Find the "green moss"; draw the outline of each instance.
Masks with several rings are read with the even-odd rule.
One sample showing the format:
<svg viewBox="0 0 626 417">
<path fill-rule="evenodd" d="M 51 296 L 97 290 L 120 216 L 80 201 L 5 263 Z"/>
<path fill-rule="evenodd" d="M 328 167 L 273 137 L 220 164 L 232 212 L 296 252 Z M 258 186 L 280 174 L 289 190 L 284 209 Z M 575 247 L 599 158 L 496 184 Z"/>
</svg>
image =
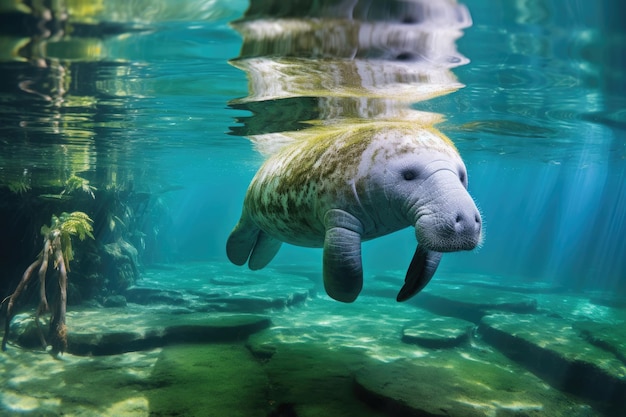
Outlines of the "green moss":
<svg viewBox="0 0 626 417">
<path fill-rule="evenodd" d="M 204 416 L 259 417 L 268 415 L 270 405 L 267 400 L 268 380 L 260 364 L 253 360 L 249 352 L 242 346 L 216 344 L 218 345 L 181 345 L 168 347 L 163 350 L 150 377 L 150 385 L 155 388 L 147 392 L 150 416 Z"/>
</svg>

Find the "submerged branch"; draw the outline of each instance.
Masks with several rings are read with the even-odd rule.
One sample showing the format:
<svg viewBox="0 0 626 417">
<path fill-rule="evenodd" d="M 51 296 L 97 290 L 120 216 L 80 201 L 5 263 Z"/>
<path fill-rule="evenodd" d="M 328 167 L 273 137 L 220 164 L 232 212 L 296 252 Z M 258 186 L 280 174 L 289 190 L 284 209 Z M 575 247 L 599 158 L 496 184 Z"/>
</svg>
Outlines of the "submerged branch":
<svg viewBox="0 0 626 417">
<path fill-rule="evenodd" d="M 64 352 L 67 348 L 66 310 L 67 292 L 67 273 L 63 259 L 63 253 L 58 245 L 55 251 L 55 260 L 58 266 L 58 277 L 59 293 L 57 302 L 55 303 L 50 322 L 49 337 L 52 348 L 52 353 L 55 357 L 60 353 Z"/>
<path fill-rule="evenodd" d="M 32 264 L 25 271 L 20 282 L 13 293 L 2 301 L 0 307 L 6 311 L 5 331 L 2 342 L 2 350 L 6 350 L 10 327 L 10 323 L 15 314 L 15 306 L 17 301 L 34 276 L 34 272 L 38 267 L 39 289 L 40 299 L 35 315 L 35 321 L 44 350 L 47 344 L 40 327 L 39 318 L 41 314 L 50 310 L 46 293 L 46 278 L 49 262 L 53 262 L 53 268 L 57 270 L 58 292 L 54 301 L 50 319 L 48 339 L 52 348 L 51 352 L 55 357 L 67 349 L 66 307 L 67 299 L 67 274 L 69 261 L 72 259 L 71 236 L 78 236 L 81 241 L 86 237 L 94 238 L 92 232 L 91 219 L 85 213 L 80 212 L 62 213 L 60 217 L 52 216 L 51 226 L 42 226 L 42 233 L 45 237 L 43 249 Z"/>
<path fill-rule="evenodd" d="M 5 351 L 10 329 L 10 322 L 15 314 L 14 310 L 16 301 L 27 286 L 33 276 L 33 271 L 41 265 L 43 261 L 43 250 L 37 258 L 25 271 L 18 285 L 13 293 L 8 297 L 3 300 L 2 305 L 6 303 L 5 316 L 5 330 L 2 342 L 2 350 Z"/>
</svg>

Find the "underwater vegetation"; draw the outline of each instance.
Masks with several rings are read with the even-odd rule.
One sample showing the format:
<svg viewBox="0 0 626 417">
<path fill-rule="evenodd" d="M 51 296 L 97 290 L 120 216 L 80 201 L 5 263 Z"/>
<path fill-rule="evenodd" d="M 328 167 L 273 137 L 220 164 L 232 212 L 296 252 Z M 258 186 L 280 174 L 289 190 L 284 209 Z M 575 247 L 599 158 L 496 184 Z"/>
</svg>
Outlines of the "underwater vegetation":
<svg viewBox="0 0 626 417">
<path fill-rule="evenodd" d="M 6 350 L 6 346 L 9 335 L 11 319 L 15 314 L 15 307 L 25 289 L 32 282 L 36 269 L 38 272 L 40 301 L 36 311 L 35 320 L 43 349 L 49 344 L 52 346 L 52 354 L 56 355 L 65 351 L 67 347 L 66 311 L 67 297 L 67 273 L 70 262 L 73 258 L 72 237 L 76 237 L 81 241 L 88 237 L 94 239 L 91 217 L 82 212 L 77 211 L 70 213 L 63 213 L 58 217 L 53 215 L 49 226 L 45 225 L 41 227 L 41 233 L 44 237 L 43 248 L 33 263 L 25 270 L 21 280 L 13 293 L 2 301 L 1 307 L 5 313 L 5 330 L 2 342 L 2 350 Z M 50 263 L 56 272 L 57 286 L 52 304 L 52 309 L 50 309 L 46 288 L 46 277 Z M 51 316 L 47 341 L 44 337 L 39 324 L 39 316 L 51 310 Z"/>
<path fill-rule="evenodd" d="M 96 187 L 89 185 L 89 181 L 76 175 L 72 175 L 65 183 L 65 188 L 59 195 L 71 194 L 77 191 L 80 191 L 94 198 L 95 198 L 94 191 L 97 191 Z"/>
</svg>

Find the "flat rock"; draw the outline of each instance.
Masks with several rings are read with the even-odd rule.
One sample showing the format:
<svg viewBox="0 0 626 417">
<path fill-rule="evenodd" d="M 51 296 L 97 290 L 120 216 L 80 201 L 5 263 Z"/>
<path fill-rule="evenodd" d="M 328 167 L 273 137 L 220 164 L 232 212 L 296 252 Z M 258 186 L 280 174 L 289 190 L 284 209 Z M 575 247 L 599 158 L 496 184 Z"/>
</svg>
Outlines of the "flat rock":
<svg viewBox="0 0 626 417">
<path fill-rule="evenodd" d="M 169 346 L 163 349 L 146 384 L 152 384 L 152 389 L 144 391 L 150 405 L 149 416 L 201 416 L 266 417 L 271 407 L 268 392 L 269 381 L 265 371 L 260 364 L 254 361 L 243 346 L 215 345 L 183 345 Z"/>
<path fill-rule="evenodd" d="M 626 322 L 626 309 L 618 308 L 605 305 L 594 302 L 587 294 L 567 293 L 569 294 L 543 294 L 533 296 L 537 299 L 538 305 L 537 312 L 552 317 L 565 319 L 573 322 L 589 320 L 600 323 L 613 323 Z"/>
<path fill-rule="evenodd" d="M 504 312 L 527 313 L 537 311 L 537 299 L 529 296 L 495 289 L 468 286 L 461 284 L 452 284 L 432 283 L 423 291 L 407 302 L 438 314 L 455 317 L 478 323 L 482 317 L 493 312 Z"/>
<path fill-rule="evenodd" d="M 257 284 L 248 282 L 256 273 L 245 274 L 246 283 L 227 276 L 211 283 L 210 278 L 197 275 L 208 268 L 197 266 L 165 271 L 168 279 L 146 283 L 167 291 L 179 291 L 185 297 L 195 297 L 189 304 L 181 305 L 129 303 L 127 307 L 70 309 L 68 313 L 68 331 L 87 337 L 87 341 L 74 339 L 84 344 L 86 352 L 101 343 L 116 348 L 144 342 L 147 336 L 174 338 L 162 347 L 110 356 L 76 356 L 66 352 L 57 362 L 44 352 L 19 349 L 13 344 L 0 359 L 0 370 L 10 384 L 0 392 L 0 410 L 21 411 L 28 415 L 119 415 L 238 415 L 238 405 L 233 409 L 233 390 L 241 402 L 241 415 L 283 417 L 438 415 L 437 407 L 450 412 L 449 416 L 462 415 L 468 410 L 477 410 L 490 417 L 595 417 L 622 416 L 614 409 L 603 413 L 601 401 L 564 393 L 547 383 L 549 379 L 520 361 L 527 355 L 523 340 L 504 341 L 502 345 L 488 345 L 482 337 L 476 337 L 452 349 L 434 349 L 401 342 L 402 330 L 439 318 L 446 324 L 449 319 L 409 303 L 397 303 L 394 298 L 363 294 L 352 304 L 339 303 L 322 294 L 308 298 L 301 304 L 271 309 L 272 324 L 261 322 L 260 331 L 226 332 L 237 344 L 213 343 L 215 332 L 200 330 L 213 325 L 207 319 L 213 318 L 220 324 L 228 324 L 229 318 L 249 317 L 252 325 L 271 313 L 249 314 L 214 312 L 198 313 L 202 300 L 213 302 L 228 293 L 235 298 Z M 531 298 L 539 300 L 542 312 L 532 315 L 557 319 L 569 324 L 584 345 L 607 354 L 589 360 L 600 363 L 609 358 L 622 364 L 611 349 L 621 349 L 619 332 L 610 338 L 610 327 L 623 323 L 614 310 L 566 295 L 536 294 Z M 66 361 L 81 363 L 82 381 L 80 373 L 64 373 L 57 364 Z M 271 274 L 262 275 L 258 295 L 271 293 Z M 202 355 L 185 350 L 186 341 L 195 342 L 192 348 L 206 349 Z M 18 327 L 32 318 L 20 314 L 14 321 Z M 583 338 L 584 330 L 598 340 L 594 346 Z M 500 353 L 517 347 L 521 349 L 520 355 Z M 559 329 L 553 327 L 551 338 L 559 339 Z M 475 287 L 488 297 L 492 289 Z M 226 352 L 210 351 L 214 348 L 232 350 L 233 356 Z M 456 289 L 461 300 L 467 286 Z M 246 372 L 253 372 L 250 385 L 245 380 Z M 525 294 L 516 293 L 511 299 L 525 299 Z M 505 315 L 523 318 L 530 315 L 510 313 Z M 93 381 L 84 379 L 84 373 L 94 374 Z M 262 370 L 266 376 L 257 380 L 257 370 Z M 179 353 L 161 357 L 160 352 L 166 351 Z M 140 365 L 152 352 L 150 364 Z M 95 335 L 106 335 L 103 342 L 94 339 Z M 433 321 L 433 331 L 444 326 Z M 97 384 L 108 384 L 106 389 L 97 390 Z M 187 363 L 182 362 L 186 356 L 195 358 Z M 598 383 L 603 391 L 611 386 Z M 180 274 L 181 283 L 172 282 Z M 208 375 L 197 376 L 195 369 Z M 229 386 L 221 392 L 219 385 Z M 94 399 L 98 394 L 108 398 Z"/>
<path fill-rule="evenodd" d="M 593 304 L 604 306 L 622 309 L 626 309 L 626 297 L 604 292 L 598 292 L 589 294 L 589 299 Z"/>
<path fill-rule="evenodd" d="M 269 288 L 263 291 L 256 291 L 252 297 L 250 294 L 233 294 L 229 296 L 212 298 L 210 301 L 206 301 L 204 309 L 219 311 L 240 312 L 260 312 L 273 309 L 280 309 L 293 306 L 304 302 L 310 297 L 310 290 L 305 290 L 299 291 L 295 289 L 291 291 L 277 295 L 275 294 L 273 289 Z"/>
<path fill-rule="evenodd" d="M 186 301 L 183 292 L 179 291 L 167 290 L 156 288 L 136 287 L 136 286 L 127 289 L 124 293 L 127 302 L 145 305 L 154 304 L 185 305 Z"/>
<path fill-rule="evenodd" d="M 266 361 L 272 358 L 276 352 L 278 348 L 279 344 L 276 340 L 272 340 L 272 336 L 267 334 L 266 335 L 267 331 L 264 331 L 251 335 L 250 335 L 245 345 L 254 357 L 262 361 Z"/>
<path fill-rule="evenodd" d="M 584 340 L 595 346 L 612 354 L 626 366 L 626 326 L 621 322 L 617 325 L 614 323 L 601 323 L 589 321 L 579 321 L 573 323 L 573 327 Z"/>
<path fill-rule="evenodd" d="M 505 293 L 507 299 L 518 298 L 512 302 L 517 303 L 534 299 L 536 295 L 547 294 L 559 294 L 565 292 L 565 288 L 554 284 L 542 282 L 519 282 L 508 279 L 477 274 L 464 274 L 439 272 L 422 292 L 446 297 L 445 293 L 449 293 L 448 289 L 460 288 L 467 289 L 471 295 L 481 295 L 485 289 L 484 294 L 489 294 L 492 289 L 501 299 Z M 389 270 L 374 276 L 365 283 L 363 290 L 365 294 L 387 298 L 395 298 L 403 284 L 406 271 Z"/>
<path fill-rule="evenodd" d="M 173 346 L 111 356 L 84 357 L 65 354 L 56 359 L 40 352 L 12 349 L 0 356 L 0 369 L 3 379 L 2 391 L 0 395 L 0 416 L 93 416 L 112 417 L 183 416 L 198 417 L 202 416 L 267 417 L 269 409 L 267 394 L 268 379 L 260 364 L 252 359 L 243 346 L 224 344 L 195 344 Z"/>
<path fill-rule="evenodd" d="M 499 290 L 516 293 L 531 294 L 543 294 L 562 293 L 567 290 L 562 286 L 550 283 L 537 281 L 523 282 L 500 277 L 487 276 L 476 274 L 446 274 L 444 277 L 439 279 L 437 283 L 472 286 Z"/>
<path fill-rule="evenodd" d="M 136 285 L 126 290 L 124 294 L 128 302 L 146 305 L 176 305 L 189 311 L 208 312 L 257 313 L 288 307 L 304 302 L 314 293 L 315 284 L 307 277 L 278 272 L 270 268 L 260 271 L 251 271 L 220 263 L 193 263 L 184 265 L 178 268 L 153 270 L 146 271 Z"/>
<path fill-rule="evenodd" d="M 114 295 L 108 297 L 104 299 L 103 304 L 104 307 L 125 307 L 127 304 L 127 298 L 121 295 Z"/>
<path fill-rule="evenodd" d="M 210 314 L 202 313 L 174 314 L 166 310 L 151 310 L 144 307 L 127 308 L 116 308 L 75 310 L 67 313 L 68 337 L 68 353 L 79 355 L 107 355 L 151 349 L 156 347 L 179 343 L 210 343 L 245 340 L 249 335 L 269 327 L 272 323 L 268 317 L 246 314 L 214 313 Z M 19 315 L 14 318 L 12 325 L 12 332 L 21 346 L 34 348 L 40 347 L 39 338 L 31 317 L 27 315 Z"/>
<path fill-rule="evenodd" d="M 606 334 L 588 323 L 575 325 L 571 322 L 560 318 L 536 314 L 519 315 L 515 314 L 493 314 L 482 319 L 479 329 L 485 340 L 556 387 L 594 401 L 606 403 L 613 410 L 626 410 L 626 365 L 621 358 L 605 346 L 599 347 L 595 344 L 589 343 L 589 336 L 585 337 L 584 332 L 593 328 L 596 334 Z M 615 339 L 609 336 L 610 342 L 605 340 L 606 344 L 616 348 L 623 345 Z"/>
<path fill-rule="evenodd" d="M 381 364 L 357 371 L 354 378 L 357 395 L 360 399 L 377 409 L 383 410 L 391 416 L 417 416 L 482 417 L 487 415 L 473 406 L 450 396 L 451 391 L 460 397 L 472 397 L 463 384 L 459 385 L 454 371 L 449 369 L 427 366 L 417 366 L 403 360 L 389 364 Z"/>
<path fill-rule="evenodd" d="M 410 305 L 379 297 L 361 296 L 352 304 L 340 303 L 324 295 L 307 301 L 306 306 L 278 311 L 272 314 L 272 327 L 249 338 L 248 344 L 252 352 L 260 357 L 271 356 L 278 346 L 316 342 L 328 346 L 338 346 L 360 350 L 368 357 L 376 359 L 392 360 L 404 357 L 426 355 L 429 350 L 420 346 L 407 344 L 400 341 L 403 328 L 413 322 L 418 322 L 422 319 L 429 320 L 438 317 L 427 311 Z"/>
<path fill-rule="evenodd" d="M 417 344 L 425 348 L 434 349 L 449 348 L 458 346 L 469 341 L 474 324 L 467 321 L 450 317 L 436 316 L 432 314 L 428 316 L 422 316 L 419 321 L 416 321 L 404 327 L 402 331 L 402 341 L 405 343 Z"/>
<path fill-rule="evenodd" d="M 269 361 L 264 362 L 263 369 L 266 371 L 269 383 L 269 402 L 275 406 L 269 416 L 284 417 L 350 417 L 354 416 L 365 417 L 387 417 L 384 413 L 372 409 L 355 397 L 353 393 L 352 375 L 357 369 L 372 361 L 359 349 L 330 346 L 324 343 L 311 342 L 304 344 L 289 344 L 280 346 Z"/>
<path fill-rule="evenodd" d="M 472 417 L 513 416 L 518 417 L 539 416 L 562 417 L 587 417 L 600 415 L 586 405 L 578 403 L 555 390 L 546 390 L 533 376 L 508 365 L 497 358 L 497 354 L 474 352 L 466 352 L 462 355 L 449 354 L 418 360 L 403 359 L 390 363 L 382 363 L 364 367 L 355 373 L 354 382 L 356 395 L 366 403 L 392 417 Z"/>
<path fill-rule="evenodd" d="M 352 304 L 338 303 L 325 297 L 314 298 L 308 301 L 305 308 L 277 312 L 272 315 L 274 326 L 250 336 L 246 346 L 270 374 L 270 381 L 278 394 L 273 397 L 277 404 L 284 404 L 285 409 L 277 410 L 275 415 L 288 416 L 362 415 L 358 413 L 351 414 L 340 406 L 339 397 L 347 401 L 345 385 L 335 385 L 330 392 L 342 394 L 329 402 L 334 408 L 334 413 L 324 413 L 322 404 L 313 405 L 311 391 L 319 398 L 326 398 L 328 381 L 345 381 L 346 369 L 361 376 L 371 371 L 371 383 L 379 387 L 375 389 L 363 383 L 364 391 L 358 386 L 360 379 L 356 378 L 355 389 L 360 399 L 376 408 L 373 410 L 385 415 L 400 416 L 456 415 L 466 417 L 468 410 L 479 410 L 486 417 L 541 417 L 589 417 L 602 415 L 585 402 L 551 387 L 541 378 L 477 338 L 451 349 L 433 349 L 401 342 L 399 337 L 404 329 L 439 316 L 411 305 L 376 296 L 362 295 Z M 381 390 L 395 385 L 403 394 L 392 400 Z M 385 369 L 398 361 L 398 372 L 406 368 L 411 370 L 402 377 Z M 411 402 L 415 406 L 410 410 L 395 405 Z M 311 381 L 324 381 L 323 387 L 315 387 Z M 450 414 L 435 414 L 440 407 Z M 471 326 L 469 322 L 459 320 L 459 324 Z M 445 324 L 450 317 L 442 317 Z"/>
<path fill-rule="evenodd" d="M 151 386 L 148 381 L 161 350 L 133 352 L 113 356 L 83 357 L 65 354 L 56 358 L 41 352 L 18 349 L 9 349 L 0 356 L 0 369 L 3 379 L 2 393 L 0 395 L 0 417 L 23 416 L 64 416 L 144 417 L 148 414 L 150 406 L 147 398 L 140 391 Z"/>
</svg>

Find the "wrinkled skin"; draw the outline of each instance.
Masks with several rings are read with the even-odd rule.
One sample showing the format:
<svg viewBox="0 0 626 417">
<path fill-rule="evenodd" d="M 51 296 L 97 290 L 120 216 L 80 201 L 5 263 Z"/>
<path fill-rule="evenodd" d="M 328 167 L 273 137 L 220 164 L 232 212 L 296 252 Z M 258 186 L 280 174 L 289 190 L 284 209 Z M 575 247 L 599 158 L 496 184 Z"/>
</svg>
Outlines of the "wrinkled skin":
<svg viewBox="0 0 626 417">
<path fill-rule="evenodd" d="M 411 226 L 415 227 L 418 244 L 397 300 L 404 301 L 419 292 L 433 277 L 443 252 L 470 250 L 480 244 L 482 227 L 480 214 L 467 190 L 467 171 L 458 153 L 450 141 L 434 129 L 405 128 L 399 129 L 354 129 L 342 135 L 324 135 L 308 142 L 290 145 L 272 157 L 260 168 L 248 189 L 241 218 L 228 239 L 227 256 L 236 265 L 248 264 L 251 269 L 260 269 L 267 265 L 278 251 L 282 242 L 311 247 L 323 247 L 323 271 L 325 288 L 329 296 L 342 302 L 353 302 L 362 289 L 363 279 L 360 243 Z"/>
</svg>

